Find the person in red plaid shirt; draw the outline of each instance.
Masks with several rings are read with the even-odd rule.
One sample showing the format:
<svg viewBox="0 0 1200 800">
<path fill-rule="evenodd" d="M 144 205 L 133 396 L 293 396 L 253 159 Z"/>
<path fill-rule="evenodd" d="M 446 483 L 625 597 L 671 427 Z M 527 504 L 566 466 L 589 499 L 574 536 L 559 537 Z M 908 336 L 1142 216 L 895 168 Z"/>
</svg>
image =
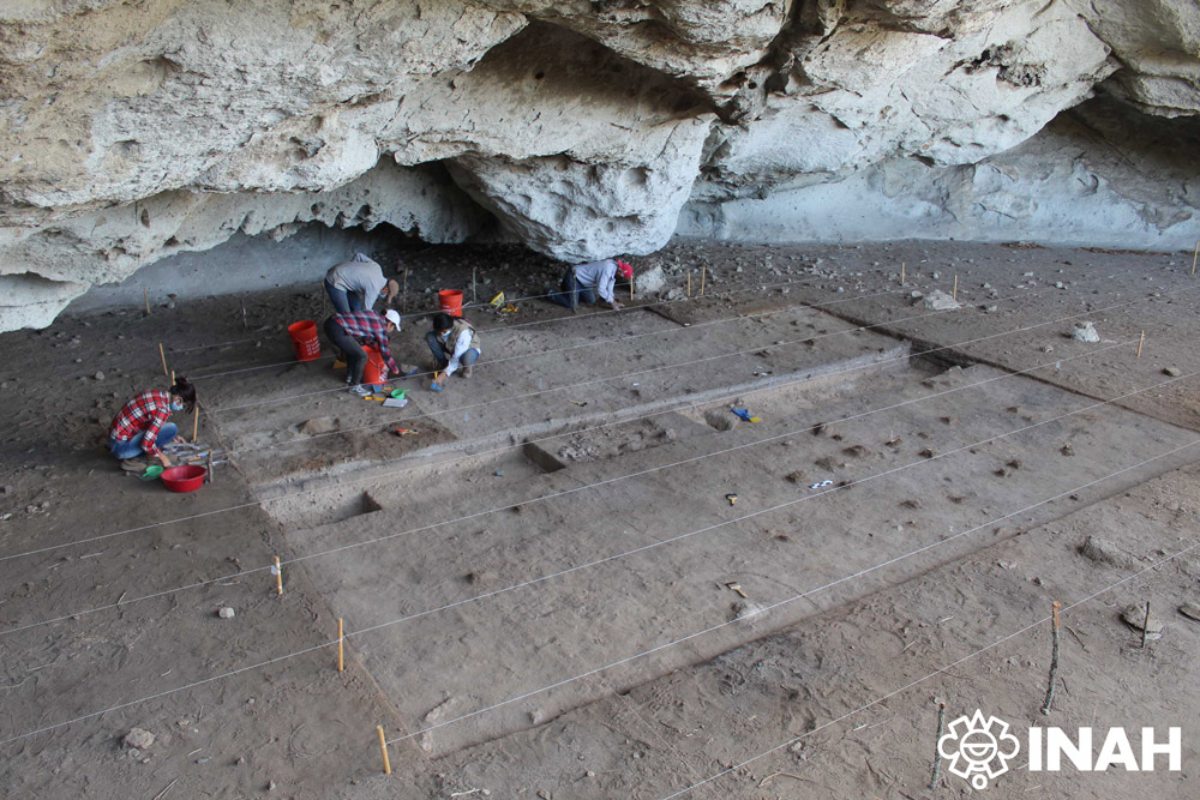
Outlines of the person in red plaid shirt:
<svg viewBox="0 0 1200 800">
<path fill-rule="evenodd" d="M 408 374 L 399 367 L 390 352 L 389 335 L 400 329 L 401 319 L 399 313 L 393 309 L 387 310 L 384 316 L 372 310 L 366 309 L 345 313 L 337 313 L 329 317 L 324 324 L 325 334 L 341 353 L 347 364 L 346 382 L 351 386 L 350 392 L 365 396 L 371 391 L 362 385 L 362 378 L 368 357 L 363 348 L 364 344 L 376 346 L 384 360 L 388 373 L 395 375 Z"/>
<path fill-rule="evenodd" d="M 190 412 L 195 408 L 196 394 L 195 387 L 181 376 L 169 390 L 147 390 L 128 401 L 117 414 L 110 427 L 108 446 L 113 456 L 123 461 L 144 456 L 157 459 L 164 467 L 171 466 L 170 458 L 159 449 L 177 436 L 177 425 L 168 421 L 171 412 L 186 410 Z"/>
</svg>

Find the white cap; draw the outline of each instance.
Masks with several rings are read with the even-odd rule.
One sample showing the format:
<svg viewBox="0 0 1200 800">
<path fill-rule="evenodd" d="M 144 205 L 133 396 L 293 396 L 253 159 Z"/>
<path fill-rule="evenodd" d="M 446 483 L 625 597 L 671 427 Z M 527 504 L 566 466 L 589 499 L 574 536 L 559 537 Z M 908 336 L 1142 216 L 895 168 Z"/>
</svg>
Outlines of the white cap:
<svg viewBox="0 0 1200 800">
<path fill-rule="evenodd" d="M 401 317 L 398 311 L 394 309 L 388 309 L 385 313 L 385 318 L 395 326 L 398 331 L 401 327 Z"/>
</svg>

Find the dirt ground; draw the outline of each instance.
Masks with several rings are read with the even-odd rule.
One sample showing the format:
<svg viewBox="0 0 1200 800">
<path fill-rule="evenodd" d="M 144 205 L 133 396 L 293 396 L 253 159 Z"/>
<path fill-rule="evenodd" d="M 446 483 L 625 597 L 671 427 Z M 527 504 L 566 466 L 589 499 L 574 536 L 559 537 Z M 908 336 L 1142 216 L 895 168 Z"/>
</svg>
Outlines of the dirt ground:
<svg viewBox="0 0 1200 800">
<path fill-rule="evenodd" d="M 1195 691 L 1200 624 L 1177 610 L 1200 601 L 1197 511 L 1200 350 L 1193 345 L 1200 280 L 1190 277 L 1191 256 L 916 242 L 841 248 L 730 247 L 679 242 L 634 266 L 663 269 L 666 285 L 628 310 L 569 312 L 540 300 L 517 301 L 515 313 L 468 309 L 485 342 L 477 374 L 434 395 L 425 375 L 403 381 L 411 403 L 398 411 L 348 396 L 329 360 L 294 363 L 284 329 L 291 320 L 322 317 L 319 286 L 245 297 L 177 298 L 167 306 L 60 319 L 50 330 L 0 335 L 6 418 L 0 425 L 0 747 L 0 785 L 18 797 L 541 797 L 935 797 L 970 793 L 967 781 L 946 773 L 928 790 L 939 700 L 950 718 L 981 708 L 1014 724 L 1183 727 L 1183 772 L 1007 773 L 988 790 L 995 796 L 1126 797 L 1137 790 L 1188 798 L 1200 739 Z M 121 473 L 100 446 L 112 413 L 135 391 L 164 382 L 158 342 L 172 368 L 197 380 L 203 407 L 199 440 L 231 455 L 201 492 L 179 496 Z M 422 337 L 436 288 L 477 286 L 476 298 L 534 296 L 556 281 L 556 266 L 513 248 L 404 250 L 409 285 L 398 357 L 428 367 Z M 1067 603 L 1059 696 L 1051 717 L 1037 713 L 1047 682 L 1049 602 Z M 1166 628 L 1145 648 L 1120 611 L 1149 599 Z M 395 775 L 380 776 L 375 725 L 386 729 Z M 336 618 L 347 619 L 347 671 L 336 672 Z M 937 312 L 923 303 L 935 289 L 958 296 L 962 309 Z M 1071 339 L 1074 323 L 1088 320 L 1101 336 L 1095 344 Z M 1108 560 L 1079 552 L 1090 535 L 1104 541 Z M 283 558 L 286 591 L 276 596 L 272 556 Z M 155 734 L 149 747 L 124 741 L 133 727 Z M 741 422 L 731 404 L 762 420 Z"/>
</svg>

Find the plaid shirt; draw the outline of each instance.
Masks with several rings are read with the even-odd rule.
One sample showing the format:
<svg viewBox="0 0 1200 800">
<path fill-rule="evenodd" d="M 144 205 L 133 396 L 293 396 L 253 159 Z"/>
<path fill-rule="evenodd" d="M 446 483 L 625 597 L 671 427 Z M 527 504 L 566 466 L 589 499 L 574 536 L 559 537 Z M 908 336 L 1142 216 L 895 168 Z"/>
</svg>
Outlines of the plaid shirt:
<svg viewBox="0 0 1200 800">
<path fill-rule="evenodd" d="M 143 450 L 147 455 L 156 456 L 160 451 L 155 442 L 162 426 L 168 419 L 171 413 L 169 392 L 161 390 L 147 390 L 127 402 L 113 420 L 110 430 L 110 436 L 120 441 L 131 441 L 138 433 L 145 432 L 141 445 Z"/>
<path fill-rule="evenodd" d="M 364 310 L 334 315 L 335 322 L 350 336 L 365 344 L 374 344 L 378 349 L 392 375 L 399 375 L 400 370 L 390 352 L 387 328 L 387 320 L 381 315 L 371 310 Z"/>
</svg>

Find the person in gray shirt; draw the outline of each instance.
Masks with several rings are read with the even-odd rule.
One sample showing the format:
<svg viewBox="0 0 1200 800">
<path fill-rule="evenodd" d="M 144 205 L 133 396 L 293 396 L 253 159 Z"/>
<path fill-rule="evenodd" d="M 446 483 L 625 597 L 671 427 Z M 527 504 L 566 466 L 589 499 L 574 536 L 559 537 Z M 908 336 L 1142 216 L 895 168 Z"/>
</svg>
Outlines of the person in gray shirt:
<svg viewBox="0 0 1200 800">
<path fill-rule="evenodd" d="M 564 273 L 559 291 L 547 293 L 547 299 L 575 311 L 580 302 L 591 304 L 597 302 L 597 297 L 614 309 L 621 309 L 621 304 L 616 300 L 614 291 L 618 275 L 625 282 L 631 282 L 633 278 L 633 268 L 627 263 L 617 259 L 604 260 L 569 266 Z"/>
<path fill-rule="evenodd" d="M 338 314 L 367 309 L 372 311 L 379 297 L 383 293 L 387 307 L 391 306 L 399 292 L 399 283 L 393 279 L 385 279 L 381 266 L 361 252 L 357 252 L 352 260 L 341 263 L 331 268 L 326 274 L 324 284 L 332 305 Z"/>
</svg>

